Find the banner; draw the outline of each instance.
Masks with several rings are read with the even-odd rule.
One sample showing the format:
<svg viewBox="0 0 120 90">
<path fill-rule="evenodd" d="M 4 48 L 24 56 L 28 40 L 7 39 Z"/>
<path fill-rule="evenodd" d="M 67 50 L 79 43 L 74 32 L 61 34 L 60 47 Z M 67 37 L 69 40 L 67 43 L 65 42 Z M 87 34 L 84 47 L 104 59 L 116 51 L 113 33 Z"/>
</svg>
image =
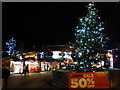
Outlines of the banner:
<svg viewBox="0 0 120 90">
<path fill-rule="evenodd" d="M 79 89 L 77 88 L 81 89 L 79 88 L 84 89 L 97 89 L 110 88 L 109 77 L 109 76 L 108 72 L 86 72 L 82 73 L 69 73 L 68 75 L 68 79 L 69 83 L 68 81 L 69 87 L 71 89 Z"/>
</svg>

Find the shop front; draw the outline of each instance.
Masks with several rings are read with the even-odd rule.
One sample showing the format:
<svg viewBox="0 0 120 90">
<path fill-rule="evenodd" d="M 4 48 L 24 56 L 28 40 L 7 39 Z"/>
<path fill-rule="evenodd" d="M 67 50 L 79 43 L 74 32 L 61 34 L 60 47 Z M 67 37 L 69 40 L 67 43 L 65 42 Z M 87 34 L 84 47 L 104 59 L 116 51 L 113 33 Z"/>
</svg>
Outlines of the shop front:
<svg viewBox="0 0 120 90">
<path fill-rule="evenodd" d="M 10 72 L 13 73 L 22 73 L 23 71 L 23 62 L 21 61 L 10 61 Z"/>
<path fill-rule="evenodd" d="M 51 63 L 52 71 L 55 71 L 56 69 L 60 69 L 60 62 L 57 61 L 59 60 L 56 60 Z"/>
<path fill-rule="evenodd" d="M 16 58 L 5 58 L 7 59 L 3 59 L 2 62 L 2 68 L 5 68 L 10 70 L 10 73 L 22 73 L 23 71 L 23 63 L 20 59 Z"/>
<path fill-rule="evenodd" d="M 29 72 L 39 72 L 40 70 L 40 62 L 35 60 L 26 60 L 25 62 L 25 66 L 29 65 L 28 66 L 28 68 Z"/>
<path fill-rule="evenodd" d="M 42 61 L 41 64 L 41 71 L 50 71 L 51 69 L 51 63 L 49 62 Z"/>
</svg>

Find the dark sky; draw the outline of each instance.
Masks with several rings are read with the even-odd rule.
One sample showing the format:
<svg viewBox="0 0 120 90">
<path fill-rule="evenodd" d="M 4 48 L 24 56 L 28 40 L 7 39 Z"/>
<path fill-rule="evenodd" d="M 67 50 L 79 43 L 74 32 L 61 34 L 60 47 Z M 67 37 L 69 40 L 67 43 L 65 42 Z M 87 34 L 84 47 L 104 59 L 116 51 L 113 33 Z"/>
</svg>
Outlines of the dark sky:
<svg viewBox="0 0 120 90">
<path fill-rule="evenodd" d="M 3 5 L 2 9 L 2 32 L 3 46 L 5 45 L 5 41 L 6 43 L 10 38 L 14 37 L 17 41 L 17 43 L 22 42 L 24 42 L 26 46 L 30 48 L 34 45 L 38 47 L 45 44 L 65 44 L 69 42 L 74 42 L 74 32 L 77 22 L 78 18 L 79 18 L 86 15 L 86 5 L 89 3 L 77 2 L 71 3 L 65 2 L 61 3 L 59 2 L 55 3 L 51 2 L 36 2 L 27 3 L 29 2 L 24 3 L 20 2 L 15 3 L 11 2 L 5 2 L 1 4 Z M 120 29 L 119 27 L 120 25 L 118 25 L 120 20 L 120 8 L 118 4 L 118 3 L 107 2 L 103 2 L 103 3 L 98 2 L 94 4 L 96 5 L 95 6 L 99 11 L 98 15 L 100 16 L 102 20 L 100 21 L 106 21 L 107 23 L 107 25 L 105 27 L 106 30 L 108 35 L 111 37 L 111 41 L 114 42 L 119 42 L 120 34 Z"/>
</svg>

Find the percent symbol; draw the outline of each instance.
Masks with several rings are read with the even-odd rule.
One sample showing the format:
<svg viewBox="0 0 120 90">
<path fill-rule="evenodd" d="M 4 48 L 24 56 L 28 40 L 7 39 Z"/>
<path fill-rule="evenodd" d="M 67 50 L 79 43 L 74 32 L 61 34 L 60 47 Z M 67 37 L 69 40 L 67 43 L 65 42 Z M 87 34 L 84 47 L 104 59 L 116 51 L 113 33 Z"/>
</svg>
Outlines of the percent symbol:
<svg viewBox="0 0 120 90">
<path fill-rule="evenodd" d="M 93 86 L 94 83 L 93 78 L 89 79 L 91 78 L 87 78 L 88 84 L 92 84 Z"/>
</svg>

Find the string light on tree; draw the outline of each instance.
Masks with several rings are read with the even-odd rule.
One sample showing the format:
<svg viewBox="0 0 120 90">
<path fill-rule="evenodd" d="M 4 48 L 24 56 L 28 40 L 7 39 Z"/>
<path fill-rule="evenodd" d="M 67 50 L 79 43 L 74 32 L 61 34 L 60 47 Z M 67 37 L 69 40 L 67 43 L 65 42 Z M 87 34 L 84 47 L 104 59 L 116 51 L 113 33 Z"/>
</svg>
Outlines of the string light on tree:
<svg viewBox="0 0 120 90">
<path fill-rule="evenodd" d="M 93 58 L 93 54 L 95 57 L 107 43 L 107 41 L 110 39 L 103 33 L 104 27 L 104 22 L 102 22 L 100 21 L 100 17 L 97 15 L 98 11 L 94 6 L 94 3 L 89 3 L 87 7 L 87 9 L 88 11 L 86 16 L 78 19 L 79 21 L 78 20 L 78 25 L 76 26 L 75 33 L 76 42 L 75 43 L 75 51 L 77 51 L 76 54 L 77 55 L 76 58 L 78 56 L 77 53 L 82 53 L 80 58 L 83 59 L 84 59 L 83 62 L 85 66 L 83 69 L 83 71 L 90 71 L 91 69 L 90 65 Z M 76 48 L 80 47 L 79 48 L 79 49 Z M 88 65 L 88 69 L 87 67 Z"/>
<path fill-rule="evenodd" d="M 16 40 L 13 39 L 15 38 L 11 38 L 10 40 L 9 38 L 9 42 L 6 42 L 6 45 L 8 49 L 8 51 L 6 51 L 10 57 L 16 56 L 15 55 L 20 53 L 20 52 L 15 50 L 16 44 Z"/>
</svg>

